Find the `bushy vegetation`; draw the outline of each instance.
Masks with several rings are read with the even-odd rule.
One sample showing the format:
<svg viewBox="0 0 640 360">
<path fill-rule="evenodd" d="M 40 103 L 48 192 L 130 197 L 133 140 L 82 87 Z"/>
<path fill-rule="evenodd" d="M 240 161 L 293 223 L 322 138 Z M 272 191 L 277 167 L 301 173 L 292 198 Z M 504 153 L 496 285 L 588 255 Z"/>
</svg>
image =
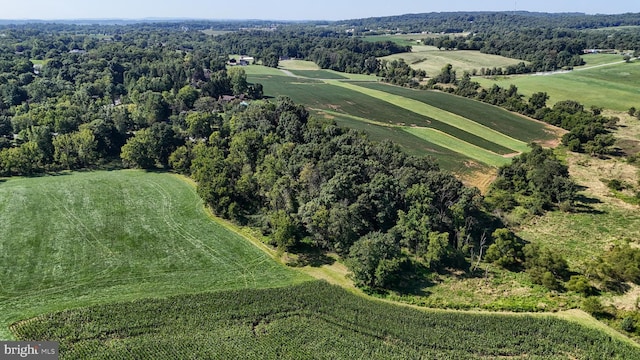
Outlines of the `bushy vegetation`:
<svg viewBox="0 0 640 360">
<path fill-rule="evenodd" d="M 311 282 L 291 287 L 260 290 L 247 289 L 96 306 L 41 316 L 12 326 L 12 331 L 21 340 L 45 340 L 60 341 L 60 358 L 106 359 L 117 357 L 142 359 L 183 358 L 248 358 L 281 359 L 317 358 L 322 359 L 351 358 L 366 356 L 385 359 L 430 358 L 484 359 L 488 357 L 525 357 L 533 359 L 560 359 L 577 358 L 600 359 L 628 359 L 640 356 L 638 348 L 593 329 L 555 318 L 543 317 L 442 312 L 427 312 L 366 299 L 322 282 Z"/>
<path fill-rule="evenodd" d="M 543 148 L 533 143 L 531 152 L 520 155 L 514 158 L 511 164 L 501 167 L 498 172 L 498 177 L 491 187 L 487 200 L 494 211 L 511 211 L 517 206 L 523 206 L 530 214 L 541 214 L 548 210 L 562 207 L 565 210 L 569 210 L 573 204 L 577 195 L 577 186 L 569 176 L 568 167 L 555 157 L 553 150 Z"/>
</svg>

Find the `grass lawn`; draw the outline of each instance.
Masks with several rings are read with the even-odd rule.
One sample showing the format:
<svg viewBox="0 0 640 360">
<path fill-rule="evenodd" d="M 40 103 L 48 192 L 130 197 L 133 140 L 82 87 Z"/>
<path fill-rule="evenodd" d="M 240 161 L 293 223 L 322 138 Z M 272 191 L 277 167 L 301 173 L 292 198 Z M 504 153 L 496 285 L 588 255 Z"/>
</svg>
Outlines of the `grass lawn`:
<svg viewBox="0 0 640 360">
<path fill-rule="evenodd" d="M 567 73 L 541 76 L 529 75 L 491 78 L 480 78 L 474 79 L 481 83 L 483 87 L 490 87 L 495 84 L 507 88 L 512 84 L 517 86 L 520 93 L 529 96 L 535 92 L 544 91 L 548 93 L 550 97 L 548 104 L 550 106 L 559 101 L 568 100 L 575 100 L 583 104 L 587 107 L 596 106 L 618 111 L 626 111 L 631 107 L 639 107 L 640 89 L 637 85 L 640 80 L 640 60 L 632 63 L 623 63 L 571 71 Z"/>
<path fill-rule="evenodd" d="M 8 338 L 7 326 L 12 322 L 45 313 L 95 304 L 225 289 L 274 287 L 288 285 L 307 280 L 307 276 L 284 267 L 244 238 L 213 219 L 205 209 L 193 186 L 178 176 L 138 171 L 114 171 L 110 172 L 90 172 L 34 178 L 12 178 L 0 184 L 0 278 L 0 339 Z"/>
</svg>

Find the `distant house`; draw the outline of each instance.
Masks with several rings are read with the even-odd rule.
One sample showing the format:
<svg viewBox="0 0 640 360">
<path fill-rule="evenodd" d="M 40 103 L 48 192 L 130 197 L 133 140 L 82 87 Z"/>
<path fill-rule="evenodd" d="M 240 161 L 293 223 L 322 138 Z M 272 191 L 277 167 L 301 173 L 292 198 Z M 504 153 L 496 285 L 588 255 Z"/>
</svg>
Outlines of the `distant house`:
<svg viewBox="0 0 640 360">
<path fill-rule="evenodd" d="M 252 57 L 246 56 L 241 56 L 238 62 L 239 65 L 242 66 L 246 66 L 251 64 L 256 60 Z"/>
<path fill-rule="evenodd" d="M 242 101 L 245 99 L 245 95 L 243 94 L 241 94 L 237 96 L 229 95 L 223 95 L 218 98 L 218 101 L 223 103 L 227 103 L 232 102 L 238 100 Z"/>
</svg>

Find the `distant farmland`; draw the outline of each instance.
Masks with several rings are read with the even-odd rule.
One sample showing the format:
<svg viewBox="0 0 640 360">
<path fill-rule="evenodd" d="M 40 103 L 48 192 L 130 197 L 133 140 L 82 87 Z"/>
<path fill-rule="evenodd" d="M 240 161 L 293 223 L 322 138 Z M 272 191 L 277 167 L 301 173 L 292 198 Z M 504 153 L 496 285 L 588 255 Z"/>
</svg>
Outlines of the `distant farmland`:
<svg viewBox="0 0 640 360">
<path fill-rule="evenodd" d="M 618 111 L 625 111 L 632 107 L 640 108 L 640 88 L 638 84 L 640 80 L 640 60 L 632 63 L 620 63 L 623 58 L 619 55 L 594 55 L 594 60 L 589 64 L 591 54 L 584 57 L 588 63 L 586 67 L 569 72 L 550 75 L 530 75 L 489 78 L 475 78 L 485 87 L 490 87 L 496 84 L 502 87 L 508 87 L 512 84 L 518 87 L 519 92 L 527 96 L 540 91 L 545 91 L 550 95 L 549 105 L 565 100 L 576 100 L 588 107 L 595 106 Z"/>
<path fill-rule="evenodd" d="M 246 67 L 250 82 L 258 82 L 264 85 L 265 95 L 274 97 L 281 95 L 289 96 L 295 101 L 304 105 L 320 116 L 335 119 L 340 124 L 367 132 L 376 140 L 390 139 L 404 148 L 409 153 L 434 156 L 442 167 L 460 174 L 478 171 L 487 167 L 495 167 L 509 162 L 509 156 L 528 150 L 527 143 L 534 141 L 549 141 L 557 138 L 557 134 L 548 126 L 490 105 L 440 92 L 412 90 L 388 85 L 373 81 L 360 81 L 362 76 L 354 79 L 339 79 L 333 74 L 351 76 L 323 70 L 311 70 L 311 65 L 299 61 L 288 64 L 290 68 L 307 68 L 303 70 L 290 69 L 285 71 L 254 66 Z"/>
<path fill-rule="evenodd" d="M 484 54 L 478 51 L 472 51 L 468 50 L 462 51 L 455 51 L 439 50 L 435 47 L 418 45 L 414 45 L 411 53 L 402 53 L 388 56 L 380 59 L 391 61 L 401 59 L 416 69 L 426 70 L 428 76 L 434 76 L 440 73 L 441 69 L 449 63 L 461 76 L 464 71 L 480 70 L 482 68 L 491 68 L 495 67 L 502 68 L 522 62 L 522 60 L 508 58 L 497 55 Z"/>
</svg>

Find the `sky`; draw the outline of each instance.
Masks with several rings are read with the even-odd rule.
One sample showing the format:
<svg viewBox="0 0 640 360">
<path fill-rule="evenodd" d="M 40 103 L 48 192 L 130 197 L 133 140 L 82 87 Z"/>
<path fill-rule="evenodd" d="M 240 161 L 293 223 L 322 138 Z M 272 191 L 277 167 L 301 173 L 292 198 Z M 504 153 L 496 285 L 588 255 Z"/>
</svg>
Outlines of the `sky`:
<svg viewBox="0 0 640 360">
<path fill-rule="evenodd" d="M 207 0 L 111 0 L 103 1 L 81 0 L 31 0 L 27 1 L 7 0 L 0 0 L 0 19 L 124 19 L 169 18 L 226 19 L 301 20 L 336 20 L 415 13 L 456 11 L 507 11 L 520 10 L 540 12 L 582 12 L 590 14 L 616 14 L 630 12 L 640 12 L 640 1 L 636 0 L 567 0 L 483 0 L 477 1 L 463 0 L 365 0 Z"/>
</svg>

